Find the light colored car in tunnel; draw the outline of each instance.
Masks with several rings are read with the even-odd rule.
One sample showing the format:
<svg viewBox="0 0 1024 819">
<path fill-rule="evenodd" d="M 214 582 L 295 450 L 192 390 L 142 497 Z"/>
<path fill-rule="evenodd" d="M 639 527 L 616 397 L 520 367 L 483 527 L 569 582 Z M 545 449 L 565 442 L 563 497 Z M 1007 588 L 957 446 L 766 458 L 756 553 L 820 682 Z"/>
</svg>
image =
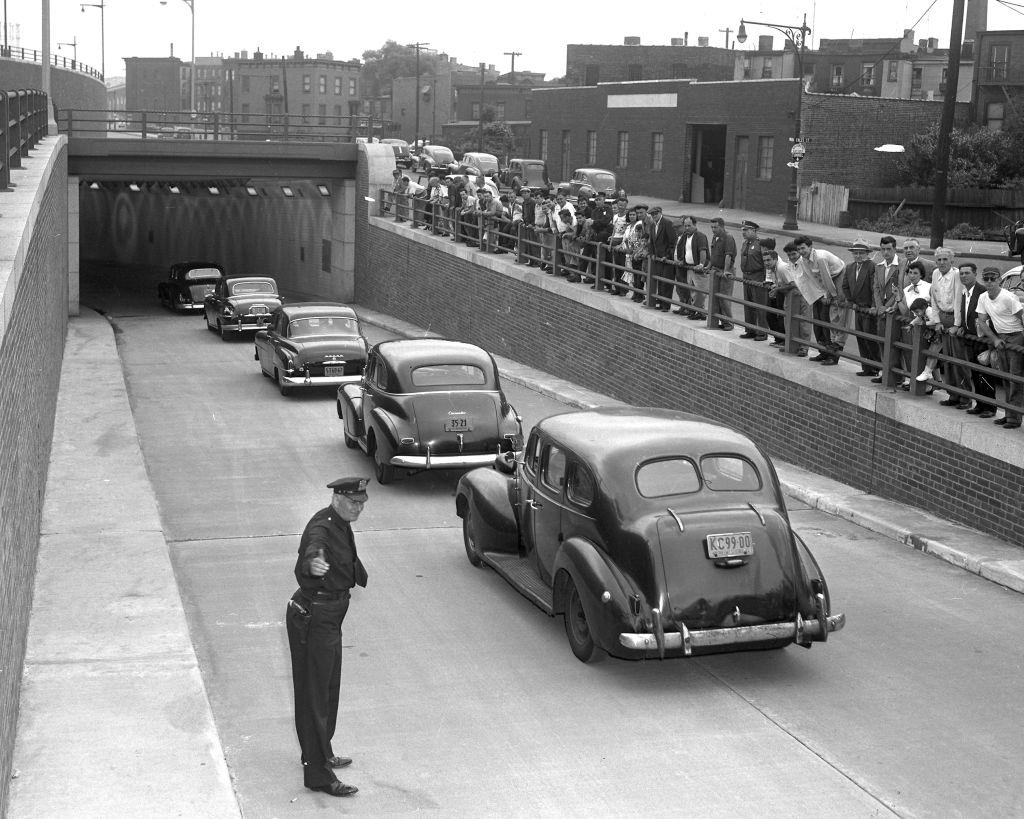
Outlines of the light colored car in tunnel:
<svg viewBox="0 0 1024 819">
<path fill-rule="evenodd" d="M 162 305 L 176 312 L 202 311 L 205 297 L 214 291 L 217 283 L 223 278 L 224 270 L 218 263 L 205 261 L 191 261 L 172 264 L 166 279 L 158 284 L 158 297 Z"/>
<path fill-rule="evenodd" d="M 222 279 L 204 300 L 204 316 L 208 330 L 218 332 L 225 339 L 243 332 L 254 332 L 264 328 L 269 322 L 271 313 L 283 303 L 275 280 L 271 277 L 260 276 L 256 277 L 230 277 Z"/>
</svg>

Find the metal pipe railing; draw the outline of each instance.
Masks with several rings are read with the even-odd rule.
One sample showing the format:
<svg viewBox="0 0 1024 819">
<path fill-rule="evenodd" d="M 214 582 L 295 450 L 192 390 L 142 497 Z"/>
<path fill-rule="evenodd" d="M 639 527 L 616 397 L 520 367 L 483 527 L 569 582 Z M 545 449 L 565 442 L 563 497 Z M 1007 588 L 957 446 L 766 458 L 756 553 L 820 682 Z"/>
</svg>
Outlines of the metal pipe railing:
<svg viewBox="0 0 1024 819">
<path fill-rule="evenodd" d="M 21 167 L 21 159 L 29 155 L 29 151 L 37 145 L 42 138 L 48 135 L 48 96 L 39 90 L 20 90 L 0 91 L 0 120 L 2 120 L 2 132 L 0 132 L 0 191 L 10 190 L 11 169 Z"/>
</svg>

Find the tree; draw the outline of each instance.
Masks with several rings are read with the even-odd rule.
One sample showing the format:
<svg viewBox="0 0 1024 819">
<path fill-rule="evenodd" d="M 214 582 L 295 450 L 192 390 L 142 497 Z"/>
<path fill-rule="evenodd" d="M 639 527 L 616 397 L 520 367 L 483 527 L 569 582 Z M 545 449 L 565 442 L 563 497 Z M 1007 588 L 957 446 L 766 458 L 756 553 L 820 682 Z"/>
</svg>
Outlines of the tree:
<svg viewBox="0 0 1024 819">
<path fill-rule="evenodd" d="M 475 127 L 464 136 L 457 140 L 452 148 L 456 156 L 460 156 L 466 152 L 473 152 L 479 150 L 496 155 L 503 164 L 507 160 L 514 147 L 514 137 L 510 127 L 503 121 L 496 121 L 492 118 L 489 122 L 485 119 L 483 127 L 483 136 L 482 143 L 479 137 L 480 131 L 479 126 Z M 486 117 L 486 107 L 484 111 Z"/>
<path fill-rule="evenodd" d="M 416 49 L 389 39 L 380 49 L 364 51 L 362 55 L 363 63 L 361 79 L 366 96 L 377 97 L 389 92 L 393 79 L 400 77 L 415 77 L 417 72 L 416 67 Z M 435 71 L 436 53 L 420 48 L 420 75 L 430 75 Z"/>
<path fill-rule="evenodd" d="M 1019 186 L 1024 179 L 1024 128 L 1019 122 L 1008 122 L 1006 130 L 994 131 L 980 127 L 954 128 L 950 138 L 949 187 L 996 188 Z M 898 161 L 902 184 L 929 186 L 934 184 L 935 158 L 938 141 L 938 125 L 926 132 L 914 135 L 908 142 L 905 152 Z"/>
</svg>

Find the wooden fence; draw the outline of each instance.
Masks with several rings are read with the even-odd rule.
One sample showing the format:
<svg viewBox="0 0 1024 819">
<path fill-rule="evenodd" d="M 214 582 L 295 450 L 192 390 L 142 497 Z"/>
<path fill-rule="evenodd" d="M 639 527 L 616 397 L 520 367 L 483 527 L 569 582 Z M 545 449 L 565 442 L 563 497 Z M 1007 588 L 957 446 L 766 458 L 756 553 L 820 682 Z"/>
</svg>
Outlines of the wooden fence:
<svg viewBox="0 0 1024 819">
<path fill-rule="evenodd" d="M 967 223 L 979 228 L 988 234 L 1001 236 L 1004 226 L 1024 217 L 1024 192 L 1004 189 L 950 188 L 947 194 L 945 224 L 947 230 L 961 223 Z M 848 210 L 853 225 L 862 219 L 876 219 L 885 214 L 888 209 L 905 201 L 904 208 L 910 208 L 918 212 L 923 223 L 931 222 L 934 193 L 934 187 L 916 187 L 906 186 L 889 188 L 851 188 L 849 197 Z"/>
<path fill-rule="evenodd" d="M 800 191 L 798 214 L 798 219 L 821 224 L 839 225 L 842 218 L 841 214 L 847 211 L 850 194 L 849 189 L 843 186 L 817 182 L 802 187 Z"/>
</svg>

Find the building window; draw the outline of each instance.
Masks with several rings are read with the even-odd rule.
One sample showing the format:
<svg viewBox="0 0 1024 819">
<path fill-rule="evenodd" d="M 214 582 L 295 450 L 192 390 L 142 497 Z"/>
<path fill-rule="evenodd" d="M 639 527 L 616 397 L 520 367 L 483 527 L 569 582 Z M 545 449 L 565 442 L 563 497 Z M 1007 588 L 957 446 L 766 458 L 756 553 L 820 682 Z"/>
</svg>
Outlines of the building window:
<svg viewBox="0 0 1024 819">
<path fill-rule="evenodd" d="M 889 61 L 888 65 L 887 82 L 894 82 L 898 81 L 898 71 L 899 63 L 896 61 Z"/>
<path fill-rule="evenodd" d="M 752 69 L 750 56 L 744 55 L 742 59 L 742 72 L 743 70 L 742 79 L 750 79 Z"/>
<path fill-rule="evenodd" d="M 321 94 L 325 94 L 327 90 L 327 79 L 325 75 L 320 75 L 318 78 L 318 92 Z"/>
<path fill-rule="evenodd" d="M 772 179 L 774 152 L 774 136 L 760 136 L 758 140 L 757 173 L 757 179 L 767 181 Z"/>
<path fill-rule="evenodd" d="M 1007 68 L 1009 61 L 1009 45 L 994 45 L 990 47 L 990 79 L 995 80 L 1007 80 Z"/>
<path fill-rule="evenodd" d="M 280 80 L 276 77 L 271 78 L 271 93 L 276 94 L 280 94 Z"/>
<path fill-rule="evenodd" d="M 920 67 L 914 67 L 912 71 L 911 92 L 911 98 L 920 98 L 922 94 L 921 92 L 922 80 L 922 73 L 923 69 Z"/>
<path fill-rule="evenodd" d="M 597 132 L 592 130 L 587 132 L 587 164 L 592 166 L 596 165 L 597 159 Z"/>
<path fill-rule="evenodd" d="M 303 124 L 308 123 L 311 112 L 311 105 L 308 103 L 303 103 L 301 107 L 302 109 L 302 120 Z"/>
<path fill-rule="evenodd" d="M 475 102 L 471 104 L 471 119 L 475 120 L 479 120 L 481 115 L 481 106 L 479 102 Z"/>
<path fill-rule="evenodd" d="M 528 97 L 523 100 L 524 110 L 524 119 L 529 120 L 531 119 L 532 109 L 531 105 L 531 101 Z"/>
<path fill-rule="evenodd" d="M 1004 115 L 1004 103 L 1000 102 L 991 102 L 986 105 L 985 118 L 986 126 L 991 130 L 998 131 L 1003 129 Z"/>
<path fill-rule="evenodd" d="M 247 75 L 243 75 L 241 79 L 241 89 L 243 93 L 250 93 L 250 77 Z"/>
<path fill-rule="evenodd" d="M 863 63 L 861 66 L 861 84 L 864 86 L 874 86 L 874 72 L 875 66 L 871 63 Z"/>
<path fill-rule="evenodd" d="M 360 111 L 360 101 L 349 101 L 348 105 L 349 109 L 349 116 L 352 117 L 359 115 Z"/>
<path fill-rule="evenodd" d="M 333 106 L 333 114 L 335 118 L 340 119 L 342 116 L 342 107 L 339 103 Z"/>
<path fill-rule="evenodd" d="M 585 67 L 585 78 L 584 85 L 598 85 L 600 73 L 599 69 L 599 65 L 595 64 L 590 64 Z"/>
<path fill-rule="evenodd" d="M 494 107 L 495 109 L 495 118 L 499 121 L 505 121 L 505 102 L 497 102 Z"/>
<path fill-rule="evenodd" d="M 249 122 L 250 108 L 250 103 L 242 103 L 241 108 L 241 120 L 243 124 L 247 123 Z"/>
<path fill-rule="evenodd" d="M 945 94 L 947 85 L 947 75 L 948 69 L 943 66 L 939 88 L 939 94 Z"/>
<path fill-rule="evenodd" d="M 664 134 L 661 132 L 653 132 L 651 136 L 651 170 L 657 171 L 661 171 L 663 167 Z"/>
<path fill-rule="evenodd" d="M 320 125 L 325 125 L 327 120 L 327 108 L 326 104 L 318 104 L 318 121 Z"/>
<path fill-rule="evenodd" d="M 342 95 L 342 77 L 334 77 L 334 95 Z"/>
<path fill-rule="evenodd" d="M 539 134 L 540 150 L 540 158 L 546 162 L 548 158 L 548 131 L 545 129 L 541 129 Z"/>
<path fill-rule="evenodd" d="M 629 64 L 627 67 L 627 81 L 638 81 L 642 80 L 642 66 L 639 64 Z"/>
<path fill-rule="evenodd" d="M 571 131 L 563 129 L 562 134 L 561 157 L 563 178 L 567 178 L 571 172 Z"/>
<path fill-rule="evenodd" d="M 349 96 L 357 96 L 357 87 L 355 79 L 349 79 Z"/>
<path fill-rule="evenodd" d="M 772 78 L 773 74 L 773 58 L 769 56 L 763 57 L 763 62 L 761 76 L 763 78 Z"/>
<path fill-rule="evenodd" d="M 618 132 L 617 149 L 617 167 L 625 169 L 628 165 L 629 139 L 629 133 L 624 131 Z"/>
<path fill-rule="evenodd" d="M 844 82 L 843 77 L 843 65 L 833 65 L 831 69 L 831 87 L 835 89 L 843 86 Z"/>
<path fill-rule="evenodd" d="M 311 93 L 311 75 L 305 74 L 302 79 L 302 89 L 303 93 Z"/>
</svg>

